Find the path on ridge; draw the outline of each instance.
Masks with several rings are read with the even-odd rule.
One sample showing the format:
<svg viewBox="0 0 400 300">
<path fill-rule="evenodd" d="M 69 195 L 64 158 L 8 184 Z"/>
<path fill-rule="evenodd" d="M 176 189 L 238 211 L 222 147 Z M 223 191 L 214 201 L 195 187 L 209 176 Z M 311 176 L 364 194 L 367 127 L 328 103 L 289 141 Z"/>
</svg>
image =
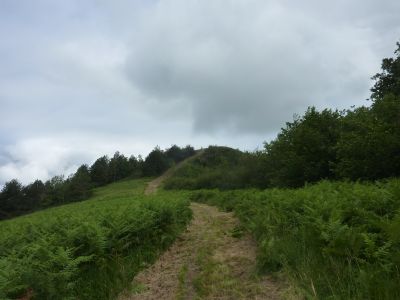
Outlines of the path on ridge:
<svg viewBox="0 0 400 300">
<path fill-rule="evenodd" d="M 153 265 L 139 273 L 135 278 L 133 284 L 133 292 L 121 294 L 118 300 L 146 300 L 155 299 L 160 300 L 187 299 L 281 299 L 282 291 L 279 284 L 269 277 L 256 275 L 256 244 L 250 235 L 242 230 L 238 219 L 234 217 L 233 213 L 221 212 L 215 207 L 196 203 L 192 203 L 193 219 L 187 228 L 175 242 Z M 148 184 L 147 194 L 155 192 L 157 188 L 168 175 L 164 175 Z"/>
<path fill-rule="evenodd" d="M 169 169 L 163 174 L 150 182 L 148 184 L 145 190 L 145 195 L 149 195 L 150 194 L 155 193 L 162 183 L 173 174 L 176 170 L 180 168 L 186 163 L 192 160 L 201 155 L 204 151 L 205 150 L 198 150 L 197 153 L 190 157 L 180 162 L 173 167 Z"/>
</svg>

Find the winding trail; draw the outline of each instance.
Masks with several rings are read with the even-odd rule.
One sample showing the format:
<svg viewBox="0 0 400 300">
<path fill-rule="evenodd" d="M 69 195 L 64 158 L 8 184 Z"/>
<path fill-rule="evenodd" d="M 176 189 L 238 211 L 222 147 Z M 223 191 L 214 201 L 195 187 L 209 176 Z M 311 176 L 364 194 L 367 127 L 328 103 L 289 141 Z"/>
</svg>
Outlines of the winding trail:
<svg viewBox="0 0 400 300">
<path fill-rule="evenodd" d="M 139 273 L 134 280 L 131 292 L 126 292 L 120 296 L 118 300 L 146 300 L 155 299 L 159 300 L 188 299 L 281 299 L 282 290 L 281 285 L 268 276 L 261 277 L 256 275 L 256 244 L 250 235 L 242 230 L 239 222 L 231 213 L 221 212 L 217 208 L 202 204 L 192 203 L 191 208 L 193 212 L 193 220 L 186 230 L 175 242 L 158 260 L 155 264 Z M 155 192 L 157 188 L 169 174 L 165 174 L 149 184 L 147 194 Z"/>
</svg>

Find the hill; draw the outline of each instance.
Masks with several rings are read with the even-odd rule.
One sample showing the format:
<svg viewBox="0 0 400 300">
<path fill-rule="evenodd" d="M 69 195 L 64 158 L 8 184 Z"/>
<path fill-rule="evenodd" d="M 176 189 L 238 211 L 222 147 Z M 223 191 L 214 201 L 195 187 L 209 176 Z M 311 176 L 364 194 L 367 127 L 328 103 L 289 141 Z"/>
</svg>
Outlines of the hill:
<svg viewBox="0 0 400 300">
<path fill-rule="evenodd" d="M 165 181 L 164 189 L 183 189 L 192 190 L 206 188 L 233 189 L 251 187 L 262 187 L 265 185 L 262 176 L 256 176 L 261 167 L 257 153 L 250 153 L 227 147 L 215 146 L 210 146 L 203 150 L 201 154 L 187 162 L 174 172 L 172 176 Z"/>
</svg>

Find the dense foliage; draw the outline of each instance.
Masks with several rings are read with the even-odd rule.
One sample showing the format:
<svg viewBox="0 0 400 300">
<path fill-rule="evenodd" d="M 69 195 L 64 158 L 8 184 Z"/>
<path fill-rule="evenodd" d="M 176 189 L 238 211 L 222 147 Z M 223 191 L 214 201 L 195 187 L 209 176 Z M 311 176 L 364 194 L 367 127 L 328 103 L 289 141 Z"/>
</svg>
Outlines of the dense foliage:
<svg viewBox="0 0 400 300">
<path fill-rule="evenodd" d="M 65 205 L 10 220 L 0 222 L 0 299 L 15 299 L 28 293 L 33 295 L 35 299 L 111 299 L 130 283 L 135 273 L 157 257 L 160 251 L 166 248 L 190 220 L 191 214 L 186 197 L 180 193 L 167 194 L 159 193 L 154 197 L 143 197 L 144 180 L 131 180 L 115 183 L 106 187 L 95 189 L 93 198 L 83 202 Z"/>
<path fill-rule="evenodd" d="M 94 187 L 98 187 L 127 178 L 140 178 L 146 176 L 158 176 L 174 164 L 179 162 L 192 155 L 196 152 L 193 147 L 187 146 L 183 148 L 174 145 L 162 152 L 157 146 L 144 160 L 139 156 L 138 158 L 132 155 L 128 158 L 117 151 L 111 159 L 106 156 L 99 157 L 91 166 L 83 165 L 78 168 L 77 171 L 66 179 L 62 176 L 55 176 L 44 183 L 38 180 L 26 186 L 24 186 L 15 179 L 5 184 L 0 194 L 0 220 L 28 213 L 37 210 L 54 206 L 83 200 L 89 198 Z"/>
<path fill-rule="evenodd" d="M 260 269 L 267 271 L 284 270 L 307 298 L 330 299 L 400 299 L 400 180 L 392 180 L 376 184 L 346 183 L 332 183 L 325 181 L 315 185 L 296 190 L 272 189 L 263 191 L 251 190 L 241 190 L 222 192 L 215 190 L 205 190 L 192 193 L 193 200 L 219 206 L 226 210 L 233 210 L 247 229 L 251 231 L 257 240 L 259 247 L 258 257 Z"/>
<path fill-rule="evenodd" d="M 361 107 L 341 112 L 329 110 L 318 111 L 314 108 L 310 108 L 303 117 L 295 119 L 293 123 L 288 123 L 275 140 L 265 145 L 265 150 L 267 164 L 265 169 L 269 186 L 294 187 L 302 186 L 307 182 L 316 182 L 322 179 L 330 179 L 373 180 L 396 176 L 400 176 L 400 43 L 395 53 L 396 58 L 385 58 L 382 63 L 382 72 L 377 74 L 373 78 L 375 82 L 370 99 L 372 103 L 369 107 Z"/>
<path fill-rule="evenodd" d="M 323 179 L 331 179 L 335 177 L 333 168 L 337 162 L 336 153 L 336 146 L 340 135 L 341 121 L 342 116 L 339 112 L 326 109 L 319 113 L 315 108 L 309 108 L 303 117 L 296 118 L 292 123 L 288 122 L 285 128 L 281 132 L 275 140 L 265 145 L 265 154 L 267 179 L 270 186 L 293 187 L 303 186 L 305 182 L 314 182 Z"/>
</svg>

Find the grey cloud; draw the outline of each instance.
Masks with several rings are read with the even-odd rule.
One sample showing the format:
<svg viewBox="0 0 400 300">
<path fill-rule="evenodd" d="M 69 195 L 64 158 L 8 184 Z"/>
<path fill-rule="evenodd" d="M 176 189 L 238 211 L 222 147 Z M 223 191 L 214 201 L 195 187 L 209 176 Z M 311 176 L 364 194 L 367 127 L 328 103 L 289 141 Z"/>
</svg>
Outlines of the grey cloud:
<svg viewBox="0 0 400 300">
<path fill-rule="evenodd" d="M 179 0 L 147 1 L 65 0 L 55 1 L 3 0 L 0 4 L 0 184 L 15 177 L 26 183 L 36 178 L 44 179 L 59 173 L 67 174 L 81 163 L 89 163 L 102 154 L 111 154 L 116 150 L 129 154 L 146 154 L 156 145 L 167 147 L 174 143 L 182 145 L 190 143 L 197 147 L 213 144 L 229 145 L 243 149 L 253 150 L 275 135 L 278 129 L 296 113 L 301 113 L 309 106 L 346 108 L 353 104 L 365 104 L 371 82 L 369 77 L 378 71 L 382 57 L 391 56 L 400 28 L 397 13 L 400 9 L 400 2 L 393 0 L 376 1 L 366 0 L 325 2 L 314 0 L 299 1 L 227 0 Z"/>
<path fill-rule="evenodd" d="M 394 0 L 386 8 L 359 1 L 348 6 L 343 2 L 332 4 L 310 1 L 306 9 L 287 1 L 237 1 L 229 2 L 168 1 L 160 2 L 150 18 L 141 25 L 143 29 L 140 35 L 135 35 L 133 48 L 127 64 L 127 73 L 133 84 L 163 102 L 176 97 L 185 98 L 193 113 L 195 129 L 208 132 L 229 127 L 235 132 L 273 132 L 295 113 L 300 113 L 310 105 L 346 108 L 353 104 L 363 104 L 371 84 L 369 78 L 378 68 L 382 53 L 375 53 L 374 44 L 380 37 L 374 32 L 376 25 L 391 32 L 388 39 L 383 41 L 386 47 L 393 48 L 396 30 L 387 26 L 393 21 L 393 8 L 398 6 Z M 359 12 L 354 9 L 358 6 L 367 8 Z M 335 17 L 326 19 L 332 10 Z M 374 13 L 379 17 L 369 18 Z"/>
</svg>

